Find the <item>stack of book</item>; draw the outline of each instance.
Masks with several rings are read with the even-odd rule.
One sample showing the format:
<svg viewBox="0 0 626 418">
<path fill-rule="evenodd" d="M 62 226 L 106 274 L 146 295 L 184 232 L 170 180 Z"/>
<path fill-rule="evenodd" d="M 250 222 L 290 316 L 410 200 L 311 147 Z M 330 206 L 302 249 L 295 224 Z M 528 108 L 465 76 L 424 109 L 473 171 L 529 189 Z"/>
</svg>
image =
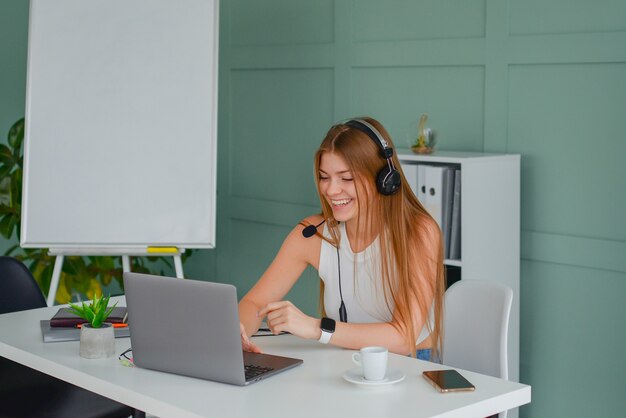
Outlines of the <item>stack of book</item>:
<svg viewBox="0 0 626 418">
<path fill-rule="evenodd" d="M 444 258 L 454 260 L 461 260 L 461 171 L 459 165 L 428 164 L 403 165 L 406 178 L 410 186 L 424 207 L 440 226 L 444 242 Z"/>
<path fill-rule="evenodd" d="M 88 321 L 73 313 L 71 309 L 66 307 L 64 307 L 59 309 L 55 315 L 50 319 L 50 326 L 54 328 L 57 327 L 76 327 L 88 322 Z M 127 307 L 118 307 L 116 306 L 108 317 L 106 322 L 114 324 L 126 324 L 128 318 Z"/>
<path fill-rule="evenodd" d="M 61 307 L 50 320 L 41 320 L 40 325 L 44 342 L 55 342 L 80 340 L 80 327 L 88 321 L 78 316 L 72 312 L 70 308 Z M 115 331 L 115 338 L 131 336 L 128 325 L 128 313 L 126 307 L 115 307 L 105 322 L 114 323 Z"/>
</svg>

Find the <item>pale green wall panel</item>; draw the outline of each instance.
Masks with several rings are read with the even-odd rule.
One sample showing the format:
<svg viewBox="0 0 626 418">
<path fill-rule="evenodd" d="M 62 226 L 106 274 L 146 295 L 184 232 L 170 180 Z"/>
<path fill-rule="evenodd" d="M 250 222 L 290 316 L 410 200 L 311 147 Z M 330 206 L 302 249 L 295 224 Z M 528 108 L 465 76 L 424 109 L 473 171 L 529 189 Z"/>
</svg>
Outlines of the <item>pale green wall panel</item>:
<svg viewBox="0 0 626 418">
<path fill-rule="evenodd" d="M 419 1 L 409 0 L 354 0 L 353 34 L 355 41 L 407 40 L 424 39 L 441 39 L 483 37 L 485 33 L 486 9 L 486 0 L 450 0 L 446 1 L 434 0 Z"/>
<path fill-rule="evenodd" d="M 522 153 L 522 196 L 523 229 L 626 241 L 626 166 L 623 159 L 626 154 L 626 126 L 623 122 L 626 109 L 626 63 L 514 66 L 510 68 L 509 114 L 509 151 Z"/>
<path fill-rule="evenodd" d="M 22 0 L 0 1 L 0 131 L 0 143 L 5 144 L 10 127 L 19 119 L 25 116 L 25 97 L 27 53 L 28 19 L 29 2 Z M 4 254 L 6 250 L 16 244 L 18 240 L 14 233 L 13 240 L 6 240 L 0 237 L 0 254 Z"/>
<path fill-rule="evenodd" d="M 626 1 L 620 0 L 509 0 L 510 26 L 510 33 L 514 35 L 539 34 L 562 34 L 588 32 L 626 31 Z"/>
<path fill-rule="evenodd" d="M 326 69 L 303 70 L 290 70 L 234 71 L 231 75 L 231 107 L 236 110 L 231 117 L 230 130 L 231 163 L 230 168 L 231 195 L 292 203 L 317 204 L 313 175 L 313 156 L 332 120 L 333 108 L 333 72 Z"/>
<path fill-rule="evenodd" d="M 217 278 L 221 281 L 233 284 L 237 286 L 239 298 L 243 296 L 256 282 L 271 263 L 279 249 L 284 239 L 295 225 L 288 227 L 234 219 L 231 222 L 232 239 L 231 244 L 236 250 L 227 255 L 229 263 L 229 270 L 226 276 Z M 304 312 L 310 315 L 316 315 L 318 310 L 319 292 L 319 278 L 314 270 L 306 270 L 294 287 L 285 299 L 290 300 Z"/>
<path fill-rule="evenodd" d="M 271 45 L 333 42 L 333 0 L 234 0 L 229 2 L 231 9 L 231 16 L 230 36 L 232 45 Z"/>
<path fill-rule="evenodd" d="M 619 241 L 584 237 L 573 235 L 566 235 L 523 230 L 521 237 L 522 244 L 521 253 L 523 259 L 548 262 L 567 265 L 584 267 L 626 273 L 626 241 Z M 596 215 L 594 210 L 591 215 Z"/>
<path fill-rule="evenodd" d="M 426 112 L 429 116 L 428 125 L 438 132 L 438 149 L 474 151 L 482 151 L 483 142 L 484 98 L 484 67 L 456 66 L 454 67 L 427 67 L 355 68 L 352 73 L 352 91 L 351 104 L 354 115 L 371 115 L 379 118 L 388 129 L 399 148 L 408 148 L 410 141 L 414 141 L 417 131 L 417 123 L 421 114 Z"/>
<path fill-rule="evenodd" d="M 28 26 L 28 1 L 10 0 L 4 0 L 0 9 L 0 138 L 0 142 L 5 143 L 8 132 L 13 123 L 25 115 L 25 100 Z"/>
<path fill-rule="evenodd" d="M 626 274 L 547 263 L 533 262 L 523 262 L 521 293 L 522 306 L 521 339 L 521 381 L 532 382 L 532 403 L 523 409 L 525 416 L 540 417 L 622 417 L 626 408 L 626 398 L 623 393 L 626 371 L 624 360 L 626 304 L 623 299 L 626 294 Z"/>
</svg>

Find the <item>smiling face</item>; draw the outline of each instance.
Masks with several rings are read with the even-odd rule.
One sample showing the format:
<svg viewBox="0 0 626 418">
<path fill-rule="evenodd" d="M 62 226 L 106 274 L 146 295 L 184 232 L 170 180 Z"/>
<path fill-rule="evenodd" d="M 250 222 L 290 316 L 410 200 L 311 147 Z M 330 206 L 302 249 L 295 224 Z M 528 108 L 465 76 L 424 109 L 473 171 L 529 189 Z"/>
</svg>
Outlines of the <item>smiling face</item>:
<svg viewBox="0 0 626 418">
<path fill-rule="evenodd" d="M 334 153 L 326 152 L 321 157 L 319 169 L 319 189 L 321 194 L 331 207 L 333 214 L 333 218 L 338 221 L 348 223 L 356 222 L 358 218 L 359 206 L 359 202 L 357 194 L 357 181 L 343 158 Z M 359 191 L 359 195 L 364 196 L 365 194 Z"/>
</svg>

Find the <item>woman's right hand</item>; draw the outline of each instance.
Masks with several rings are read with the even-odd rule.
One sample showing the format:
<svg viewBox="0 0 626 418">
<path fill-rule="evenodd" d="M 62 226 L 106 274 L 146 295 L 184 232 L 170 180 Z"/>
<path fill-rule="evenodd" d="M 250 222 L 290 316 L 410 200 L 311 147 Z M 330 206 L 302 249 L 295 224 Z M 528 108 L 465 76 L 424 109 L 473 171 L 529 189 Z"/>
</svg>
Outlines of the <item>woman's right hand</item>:
<svg viewBox="0 0 626 418">
<path fill-rule="evenodd" d="M 242 350 L 247 352 L 260 353 L 262 352 L 260 348 L 250 341 L 249 337 L 247 335 L 244 327 L 242 323 L 240 321 L 240 329 L 242 346 Z"/>
</svg>

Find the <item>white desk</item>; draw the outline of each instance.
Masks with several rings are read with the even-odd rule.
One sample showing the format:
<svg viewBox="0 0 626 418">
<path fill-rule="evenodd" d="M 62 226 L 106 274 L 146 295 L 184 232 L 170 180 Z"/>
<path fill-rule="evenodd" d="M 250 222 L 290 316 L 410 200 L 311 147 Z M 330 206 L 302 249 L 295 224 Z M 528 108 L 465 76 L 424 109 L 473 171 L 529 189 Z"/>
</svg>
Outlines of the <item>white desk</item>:
<svg viewBox="0 0 626 418">
<path fill-rule="evenodd" d="M 421 371 L 446 367 L 402 356 L 390 355 L 389 366 L 405 371 L 406 379 L 399 383 L 387 386 L 365 387 L 355 385 L 343 380 L 343 372 L 354 366 L 351 360 L 351 351 L 304 340 L 291 336 L 258 337 L 254 340 L 265 352 L 304 359 L 304 364 L 247 387 L 239 387 L 137 368 L 124 367 L 118 362 L 117 355 L 130 346 L 130 338 L 116 339 L 116 355 L 110 359 L 90 360 L 78 356 L 79 342 L 42 343 L 39 319 L 49 319 L 59 307 L 51 307 L 29 311 L 0 315 L 0 355 L 7 358 L 92 391 L 160 417 L 308 417 L 337 416 L 366 418 L 399 417 L 485 417 L 503 410 L 517 407 L 530 402 L 531 388 L 526 385 L 506 381 L 466 371 L 461 372 L 477 387 L 474 392 L 439 394 L 421 376 Z"/>
</svg>

